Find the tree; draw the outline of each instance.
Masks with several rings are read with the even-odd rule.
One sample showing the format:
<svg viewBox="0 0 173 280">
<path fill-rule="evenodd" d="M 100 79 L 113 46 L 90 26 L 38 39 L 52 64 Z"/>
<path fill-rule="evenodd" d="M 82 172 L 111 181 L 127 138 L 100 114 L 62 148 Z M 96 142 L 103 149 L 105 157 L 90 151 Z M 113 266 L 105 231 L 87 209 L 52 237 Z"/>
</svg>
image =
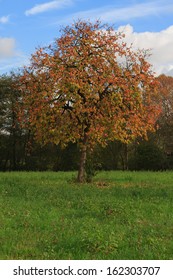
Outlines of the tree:
<svg viewBox="0 0 173 280">
<path fill-rule="evenodd" d="M 158 98 L 159 98 L 161 102 L 162 112 L 159 117 L 157 122 L 158 124 L 159 129 L 157 131 L 157 144 L 161 149 L 164 153 L 166 157 L 166 168 L 172 169 L 173 167 L 173 115 L 173 77 L 162 74 L 158 77 L 159 85 L 159 93 Z"/>
<path fill-rule="evenodd" d="M 51 142 L 65 146 L 70 142 L 75 142 L 79 145 L 80 151 L 80 158 L 78 174 L 78 181 L 82 183 L 85 179 L 85 166 L 87 153 L 91 151 L 96 143 L 100 144 L 104 146 L 108 141 L 112 141 L 116 139 L 125 143 L 129 142 L 138 136 L 142 136 L 146 137 L 148 131 L 152 130 L 159 111 L 159 107 L 153 103 L 153 97 L 156 93 L 156 82 L 147 59 L 147 51 L 133 51 L 131 47 L 127 47 L 123 40 L 124 35 L 120 33 L 116 33 L 112 28 L 106 25 L 102 26 L 100 22 L 92 23 L 79 20 L 72 25 L 63 28 L 61 37 L 56 39 L 49 47 L 43 48 L 39 48 L 32 56 L 30 66 L 24 68 L 21 77 L 19 87 L 23 95 L 20 110 L 19 119 L 34 132 L 36 140 L 44 144 Z"/>
<path fill-rule="evenodd" d="M 131 157 L 129 162 L 129 166 L 130 170 L 150 170 L 154 171 L 163 170 L 165 167 L 165 157 L 163 152 L 159 147 L 156 142 L 157 141 L 152 141 L 152 138 L 151 138 L 147 141 L 141 141 L 141 142 L 139 145 L 138 144 L 134 153 Z"/>
<path fill-rule="evenodd" d="M 173 126 L 173 77 L 162 74 L 158 77 L 159 85 L 160 85 L 159 90 L 159 97 L 161 101 L 162 108 L 162 112 L 158 120 L 159 127 L 158 134 L 158 138 L 161 139 L 161 144 L 166 154 L 172 154 L 173 152 L 173 142 L 172 140 L 173 134 L 172 130 Z"/>
<path fill-rule="evenodd" d="M 17 122 L 17 118 L 15 110 L 15 108 L 18 98 L 18 93 L 13 87 L 13 77 L 11 76 L 3 76 L 1 77 L 0 78 L 0 139 L 1 161 L 0 165 L 2 169 L 6 169 L 7 165 L 9 165 L 8 168 L 12 170 L 16 170 L 17 158 L 17 143 L 20 132 L 19 127 Z"/>
</svg>

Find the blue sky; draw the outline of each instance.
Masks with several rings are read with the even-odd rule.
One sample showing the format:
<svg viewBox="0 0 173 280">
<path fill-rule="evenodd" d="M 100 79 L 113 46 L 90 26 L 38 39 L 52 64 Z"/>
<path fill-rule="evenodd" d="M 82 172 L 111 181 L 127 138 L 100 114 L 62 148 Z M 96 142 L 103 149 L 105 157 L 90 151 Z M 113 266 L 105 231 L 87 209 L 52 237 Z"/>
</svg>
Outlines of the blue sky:
<svg viewBox="0 0 173 280">
<path fill-rule="evenodd" d="M 24 65 L 28 63 L 30 55 L 34 52 L 36 47 L 47 45 L 55 38 L 59 36 L 59 31 L 60 27 L 69 24 L 78 19 L 88 19 L 92 20 L 99 19 L 103 22 L 113 24 L 116 30 L 123 30 L 126 35 L 127 43 L 133 43 L 135 47 L 146 48 L 151 48 L 153 55 L 151 59 L 154 69 L 158 74 L 163 73 L 173 74 L 173 0 L 162 0 L 158 1 L 152 0 L 142 0 L 138 1 L 134 0 L 125 1 L 121 0 L 59 0 L 0 0 L 0 74 L 8 72 Z"/>
</svg>

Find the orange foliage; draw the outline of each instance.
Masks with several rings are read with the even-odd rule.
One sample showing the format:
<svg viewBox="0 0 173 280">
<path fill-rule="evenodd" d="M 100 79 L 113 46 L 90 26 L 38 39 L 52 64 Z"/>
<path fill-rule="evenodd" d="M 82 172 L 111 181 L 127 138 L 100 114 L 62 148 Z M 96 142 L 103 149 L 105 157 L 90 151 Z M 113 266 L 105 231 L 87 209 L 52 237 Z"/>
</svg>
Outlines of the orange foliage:
<svg viewBox="0 0 173 280">
<path fill-rule="evenodd" d="M 30 66 L 25 68 L 21 77 L 19 86 L 23 96 L 21 102 L 20 120 L 24 125 L 28 126 L 34 131 L 36 139 L 43 143 L 51 142 L 56 143 L 60 143 L 64 146 L 69 142 L 75 142 L 92 147 L 97 143 L 104 145 L 110 140 L 116 139 L 128 143 L 138 136 L 142 136 L 146 137 L 148 131 L 152 131 L 157 117 L 160 112 L 159 106 L 153 101 L 157 91 L 157 83 L 155 78 L 146 59 L 146 51 L 134 51 L 123 42 L 124 35 L 113 31 L 110 27 L 106 26 L 102 27 L 100 22 L 92 23 L 88 22 L 78 21 L 62 30 L 62 36 L 56 40 L 53 44 L 46 48 L 39 48 L 32 57 Z"/>
</svg>

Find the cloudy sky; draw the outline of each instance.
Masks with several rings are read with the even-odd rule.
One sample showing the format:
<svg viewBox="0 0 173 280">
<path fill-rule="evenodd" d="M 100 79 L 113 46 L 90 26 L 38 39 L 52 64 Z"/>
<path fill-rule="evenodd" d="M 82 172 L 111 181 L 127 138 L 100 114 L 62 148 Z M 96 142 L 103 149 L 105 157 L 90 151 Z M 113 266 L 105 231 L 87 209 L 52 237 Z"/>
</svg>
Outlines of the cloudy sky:
<svg viewBox="0 0 173 280">
<path fill-rule="evenodd" d="M 89 19 L 93 21 L 99 19 L 103 22 L 113 24 L 115 29 L 123 31 L 126 35 L 126 41 L 133 44 L 135 48 L 150 48 L 152 55 L 150 60 L 157 74 L 164 73 L 168 75 L 173 75 L 173 0 L 124 0 L 61 0 L 5 0 L 0 0 L 0 74 L 4 74 L 23 66 L 29 62 L 30 55 L 34 52 L 36 47 L 48 45 L 53 40 L 60 35 L 59 31 L 61 27 L 71 23 L 75 20 L 79 19 Z"/>
</svg>

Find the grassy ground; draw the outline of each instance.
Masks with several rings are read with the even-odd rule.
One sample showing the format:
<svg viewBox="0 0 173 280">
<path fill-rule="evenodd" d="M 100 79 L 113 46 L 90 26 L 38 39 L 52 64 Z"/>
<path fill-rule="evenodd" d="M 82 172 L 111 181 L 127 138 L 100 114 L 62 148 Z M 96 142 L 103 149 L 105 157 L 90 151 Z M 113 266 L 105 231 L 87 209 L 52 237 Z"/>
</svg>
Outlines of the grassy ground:
<svg viewBox="0 0 173 280">
<path fill-rule="evenodd" d="M 0 173 L 0 259 L 173 259 L 173 173 L 169 172 L 102 172 L 95 178 L 94 183 L 80 185 L 73 182 L 72 177 L 76 174 L 63 172 L 55 173 L 48 172 L 42 173 Z"/>
</svg>

